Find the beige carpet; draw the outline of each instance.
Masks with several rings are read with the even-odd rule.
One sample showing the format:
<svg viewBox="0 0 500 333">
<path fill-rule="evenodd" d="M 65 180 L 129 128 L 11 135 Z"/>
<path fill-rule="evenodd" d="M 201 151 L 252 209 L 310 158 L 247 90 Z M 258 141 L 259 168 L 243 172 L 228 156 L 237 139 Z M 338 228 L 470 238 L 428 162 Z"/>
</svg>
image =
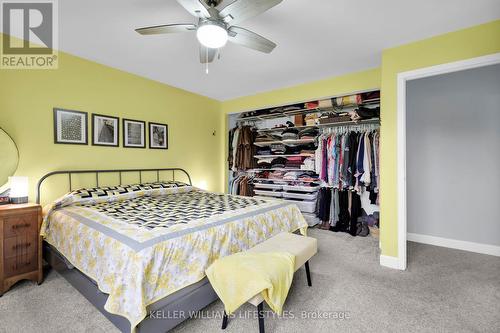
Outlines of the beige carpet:
<svg viewBox="0 0 500 333">
<path fill-rule="evenodd" d="M 266 321 L 267 332 L 434 332 L 497 332 L 500 325 L 500 258 L 425 245 L 409 243 L 409 268 L 404 273 L 379 266 L 378 240 L 371 238 L 358 238 L 315 229 L 309 233 L 319 239 L 319 252 L 311 262 L 313 287 L 307 287 L 304 269 L 298 271 L 285 306 L 287 318 L 275 318 L 270 313 Z M 50 272 L 41 287 L 26 281 L 20 283 L 0 298 L 0 332 L 116 332 L 114 326 L 82 296 L 55 272 Z M 173 332 L 220 332 L 222 304 L 217 301 L 203 311 L 203 318 L 188 320 L 176 328 Z M 258 332 L 257 320 L 253 316 L 254 307 L 245 305 L 229 323 L 226 332 Z M 316 318 L 321 315 L 330 319 Z M 307 315 L 307 320 L 301 317 Z"/>
</svg>

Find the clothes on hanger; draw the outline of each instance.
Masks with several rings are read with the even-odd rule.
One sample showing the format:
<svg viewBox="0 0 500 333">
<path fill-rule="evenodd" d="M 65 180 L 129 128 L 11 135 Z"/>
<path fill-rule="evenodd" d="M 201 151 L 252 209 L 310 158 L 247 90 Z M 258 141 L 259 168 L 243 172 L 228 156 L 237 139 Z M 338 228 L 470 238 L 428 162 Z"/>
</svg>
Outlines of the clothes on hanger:
<svg viewBox="0 0 500 333">
<path fill-rule="evenodd" d="M 254 196 L 254 194 L 253 177 L 247 176 L 246 174 L 242 174 L 237 176 L 230 182 L 229 187 L 229 193 L 235 195 L 250 196 Z"/>
<path fill-rule="evenodd" d="M 256 162 L 253 156 L 256 154 L 254 143 L 256 138 L 256 132 L 252 126 L 244 125 L 246 126 L 239 126 L 235 128 L 232 137 L 231 144 L 229 148 L 230 152 L 230 159 L 231 170 L 235 172 L 237 171 L 251 169 L 256 167 Z M 232 155 L 232 162 L 231 160 Z"/>
<path fill-rule="evenodd" d="M 353 236 L 367 236 L 364 234 L 367 229 L 358 221 L 362 214 L 361 199 L 359 194 L 351 190 L 341 190 L 331 187 L 323 187 L 318 191 L 316 215 L 322 222 L 320 226 L 321 229 L 330 230 L 336 232 L 345 232 L 350 234 Z"/>
<path fill-rule="evenodd" d="M 347 189 L 356 191 L 358 194 L 366 190 L 370 191 L 373 204 L 378 202 L 379 175 L 379 142 L 380 134 L 378 129 L 375 130 L 353 131 L 323 134 L 318 139 L 318 148 L 315 153 L 315 170 L 319 175 L 320 179 L 328 185 L 339 190 Z"/>
<path fill-rule="evenodd" d="M 315 153 L 315 170 L 325 186 L 318 192 L 317 210 L 316 215 L 322 222 L 320 228 L 338 232 L 346 232 L 354 236 L 366 236 L 369 232 L 368 226 L 358 221 L 363 212 L 360 195 L 366 191 L 370 193 L 369 197 L 372 204 L 379 204 L 379 147 L 380 133 L 378 128 L 360 126 L 355 130 L 343 129 L 335 130 L 331 133 L 325 133 L 318 138 L 318 148 Z"/>
</svg>

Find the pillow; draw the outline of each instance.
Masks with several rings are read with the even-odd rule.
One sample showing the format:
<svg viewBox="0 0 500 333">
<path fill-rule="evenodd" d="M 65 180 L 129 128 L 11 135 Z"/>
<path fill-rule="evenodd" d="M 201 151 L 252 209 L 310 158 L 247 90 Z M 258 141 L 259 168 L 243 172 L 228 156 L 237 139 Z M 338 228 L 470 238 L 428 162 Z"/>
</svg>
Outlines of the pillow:
<svg viewBox="0 0 500 333">
<path fill-rule="evenodd" d="M 159 181 L 161 182 L 146 183 L 126 185 L 111 186 L 105 187 L 85 188 L 74 190 L 70 195 L 76 196 L 80 198 L 96 198 L 115 195 L 147 190 L 167 188 L 175 188 L 189 186 L 191 185 L 182 182 L 176 181 Z"/>
</svg>

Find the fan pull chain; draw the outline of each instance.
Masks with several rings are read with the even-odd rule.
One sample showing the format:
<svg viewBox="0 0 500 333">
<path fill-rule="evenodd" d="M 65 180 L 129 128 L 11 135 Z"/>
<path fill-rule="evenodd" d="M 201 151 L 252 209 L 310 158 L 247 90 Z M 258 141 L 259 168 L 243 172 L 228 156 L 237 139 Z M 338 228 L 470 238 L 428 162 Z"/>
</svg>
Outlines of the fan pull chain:
<svg viewBox="0 0 500 333">
<path fill-rule="evenodd" d="M 207 76 L 209 74 L 209 70 L 208 57 L 208 48 L 206 48 L 206 72 Z"/>
</svg>

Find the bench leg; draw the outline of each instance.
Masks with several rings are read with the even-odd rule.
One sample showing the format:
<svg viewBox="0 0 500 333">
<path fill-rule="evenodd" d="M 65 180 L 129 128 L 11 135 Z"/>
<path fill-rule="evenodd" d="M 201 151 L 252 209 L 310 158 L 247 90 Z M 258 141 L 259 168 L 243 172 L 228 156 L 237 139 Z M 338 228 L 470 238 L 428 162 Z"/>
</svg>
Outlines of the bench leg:
<svg viewBox="0 0 500 333">
<path fill-rule="evenodd" d="M 262 302 L 257 306 L 258 310 L 259 330 L 259 333 L 265 333 L 264 320 L 263 306 L 263 302 Z"/>
<path fill-rule="evenodd" d="M 310 271 L 309 267 L 309 263 L 310 262 L 306 261 L 305 266 L 306 271 L 307 281 L 309 287 L 312 286 Z"/>
<path fill-rule="evenodd" d="M 226 312 L 224 310 L 222 325 L 222 327 L 221 327 L 223 330 L 227 328 L 228 321 L 228 317 Z"/>
</svg>

